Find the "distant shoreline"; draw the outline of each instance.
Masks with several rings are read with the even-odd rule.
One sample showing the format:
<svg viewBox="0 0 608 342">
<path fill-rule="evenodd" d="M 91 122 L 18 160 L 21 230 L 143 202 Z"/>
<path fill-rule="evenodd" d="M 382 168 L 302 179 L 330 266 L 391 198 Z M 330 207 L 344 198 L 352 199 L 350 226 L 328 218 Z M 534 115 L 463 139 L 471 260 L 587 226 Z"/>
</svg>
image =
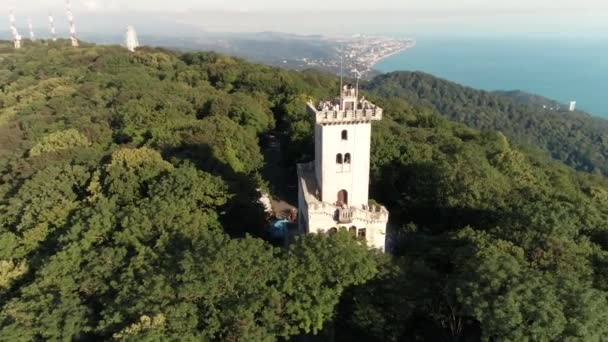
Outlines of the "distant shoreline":
<svg viewBox="0 0 608 342">
<path fill-rule="evenodd" d="M 416 47 L 416 41 L 413 40 L 410 46 L 407 46 L 393 52 L 387 54 L 373 61 L 372 62 L 372 66 L 371 64 L 370 70 L 375 70 L 375 66 L 382 61 L 386 59 Z"/>
<path fill-rule="evenodd" d="M 563 42 L 568 48 L 557 54 L 552 54 L 550 58 L 543 57 L 556 46 L 553 40 L 536 41 L 522 40 L 502 40 L 470 39 L 465 46 L 458 39 L 427 39 L 417 42 L 416 49 L 383 61 L 374 65 L 379 74 L 397 71 L 421 71 L 447 80 L 474 88 L 489 91 L 519 89 L 527 93 L 535 94 L 567 104 L 571 101 L 577 101 L 577 110 L 608 120 L 608 106 L 605 101 L 605 90 L 608 85 L 608 65 L 598 62 L 597 55 L 607 51 L 606 47 L 599 47 L 588 42 L 572 41 Z"/>
</svg>

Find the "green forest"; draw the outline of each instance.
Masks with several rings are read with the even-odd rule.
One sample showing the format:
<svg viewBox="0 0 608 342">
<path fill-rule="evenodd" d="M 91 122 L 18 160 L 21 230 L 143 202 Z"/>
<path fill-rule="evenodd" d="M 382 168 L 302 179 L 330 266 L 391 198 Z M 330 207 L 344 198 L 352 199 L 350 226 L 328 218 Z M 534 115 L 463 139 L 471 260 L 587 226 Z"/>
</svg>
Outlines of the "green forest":
<svg viewBox="0 0 608 342">
<path fill-rule="evenodd" d="M 133 54 L 120 47 L 87 45 L 74 49 L 61 41 L 30 43 L 16 52 L 8 42 L 0 43 L 0 340 L 17 341 L 522 341 L 604 341 L 608 333 L 608 182 L 604 176 L 608 154 L 597 143 L 602 125 L 588 125 L 590 118 L 544 114 L 506 97 L 478 92 L 421 74 L 401 73 L 380 76 L 365 85 L 365 95 L 385 110 L 385 119 L 373 126 L 370 195 L 391 211 L 392 253 L 382 254 L 366 247 L 364 241 L 340 230 L 337 234 L 300 236 L 287 246 L 269 240 L 259 189 L 273 190 L 272 180 L 264 176 L 266 139 L 270 134 L 281 139 L 281 166 L 295 185 L 295 163 L 313 159 L 313 125 L 304 107 L 307 100 L 333 97 L 339 88 L 340 78 L 314 71 L 296 72 L 260 65 L 213 53 L 186 53 L 143 47 Z"/>
<path fill-rule="evenodd" d="M 390 97 L 398 97 L 407 101 L 411 104 L 422 105 L 433 109 L 436 114 L 442 115 L 451 120 L 482 130 L 499 130 L 516 143 L 529 147 L 533 147 L 578 170 L 594 173 L 608 175 L 608 121 L 593 117 L 588 114 L 579 112 L 569 112 L 563 104 L 558 111 L 559 103 L 521 92 L 487 92 L 466 87 L 419 72 L 397 72 L 379 76 L 373 80 L 369 86 L 369 90 L 381 96 Z"/>
</svg>

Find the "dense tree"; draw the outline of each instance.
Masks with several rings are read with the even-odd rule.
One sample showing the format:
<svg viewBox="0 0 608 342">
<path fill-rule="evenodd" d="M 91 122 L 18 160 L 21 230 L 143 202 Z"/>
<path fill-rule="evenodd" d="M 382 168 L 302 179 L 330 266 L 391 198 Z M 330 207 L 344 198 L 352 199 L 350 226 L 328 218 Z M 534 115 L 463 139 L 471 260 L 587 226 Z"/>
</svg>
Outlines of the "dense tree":
<svg viewBox="0 0 608 342">
<path fill-rule="evenodd" d="M 519 92 L 487 92 L 466 87 L 419 72 L 395 72 L 377 77 L 368 86 L 369 90 L 378 95 L 389 98 L 402 98 L 415 105 L 430 106 L 437 113 L 468 126 L 484 130 L 499 130 L 520 144 L 531 144 L 544 151 L 552 157 L 580 170 L 608 174 L 608 142 L 606 138 L 607 122 L 584 113 L 575 113 L 565 112 L 566 107 L 550 100 Z"/>
<path fill-rule="evenodd" d="M 372 81 L 367 95 L 385 109 L 386 119 L 373 125 L 371 196 L 391 210 L 391 255 L 377 255 L 349 233 L 298 237 L 287 247 L 274 247 L 262 239 L 267 227 L 257 198 L 270 180 L 261 176 L 263 143 L 269 133 L 281 139 L 284 165 L 313 159 L 313 127 L 304 106 L 308 100 L 332 97 L 340 79 L 313 71 L 294 72 L 253 64 L 212 53 L 181 53 L 144 47 L 133 55 L 117 47 L 89 46 L 71 50 L 67 41 L 30 43 L 17 53 L 1 42 L 0 93 L 0 334 L 7 340 L 278 340 L 301 334 L 323 334 L 327 339 L 385 341 L 416 340 L 476 341 L 481 340 L 601 340 L 606 333 L 608 282 L 608 183 L 603 176 L 577 172 L 537 151 L 544 148 L 555 158 L 584 171 L 604 170 L 602 145 L 605 122 L 535 110 L 541 100 L 517 94 L 490 94 L 464 88 L 421 74 L 391 74 Z M 448 121 L 445 117 L 466 123 L 468 127 Z"/>
</svg>

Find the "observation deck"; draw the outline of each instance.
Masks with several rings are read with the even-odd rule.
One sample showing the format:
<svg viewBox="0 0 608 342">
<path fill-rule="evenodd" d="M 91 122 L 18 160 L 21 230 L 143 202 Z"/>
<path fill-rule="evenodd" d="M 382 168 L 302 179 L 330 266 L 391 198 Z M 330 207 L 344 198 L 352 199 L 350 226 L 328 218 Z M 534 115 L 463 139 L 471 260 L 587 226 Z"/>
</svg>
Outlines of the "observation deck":
<svg viewBox="0 0 608 342">
<path fill-rule="evenodd" d="M 315 123 L 320 125 L 359 122 L 366 122 L 382 120 L 383 110 L 379 107 L 368 101 L 364 97 L 359 99 L 359 90 L 351 85 L 347 85 L 343 87 L 340 98 L 330 101 L 323 101 L 316 104 L 310 101 L 307 105 L 307 111 L 315 118 Z"/>
<path fill-rule="evenodd" d="M 377 121 L 382 120 L 383 111 L 380 107 L 359 108 L 351 110 L 342 110 L 338 107 L 334 107 L 316 106 L 312 103 L 308 103 L 307 107 L 308 111 L 313 117 L 315 119 L 315 123 L 323 125 L 324 124 L 358 122 Z"/>
</svg>

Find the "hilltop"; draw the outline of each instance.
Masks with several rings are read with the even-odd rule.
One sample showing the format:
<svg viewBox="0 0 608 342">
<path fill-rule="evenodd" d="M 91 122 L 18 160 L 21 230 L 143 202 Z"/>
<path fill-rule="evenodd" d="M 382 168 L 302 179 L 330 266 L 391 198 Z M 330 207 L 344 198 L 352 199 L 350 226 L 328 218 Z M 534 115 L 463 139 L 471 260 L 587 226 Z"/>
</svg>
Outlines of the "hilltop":
<svg viewBox="0 0 608 342">
<path fill-rule="evenodd" d="M 400 98 L 414 104 L 430 107 L 437 113 L 453 121 L 462 123 L 470 127 L 485 130 L 499 130 L 515 142 L 527 146 L 532 146 L 578 170 L 594 173 L 608 174 L 608 121 L 579 112 L 567 112 L 564 105 L 561 110 L 555 110 L 559 106 L 558 102 L 521 92 L 490 92 L 474 89 L 418 72 L 395 72 L 377 77 L 369 84 L 368 89 L 379 96 Z"/>
<path fill-rule="evenodd" d="M 471 104 L 458 86 L 434 81 L 417 92 L 405 93 L 398 74 L 379 77 L 364 92 L 385 110 L 385 120 L 373 127 L 372 145 L 371 196 L 391 211 L 392 255 L 379 255 L 347 232 L 299 237 L 287 247 L 269 242 L 258 189 L 273 189 L 273 179 L 263 176 L 265 139 L 269 134 L 280 138 L 285 178 L 295 179 L 295 161 L 311 161 L 313 128 L 304 106 L 308 98 L 325 99 L 335 95 L 340 79 L 324 73 L 287 71 L 213 53 L 185 53 L 145 47 L 132 54 L 119 47 L 86 45 L 74 50 L 64 43 L 38 42 L 15 53 L 7 43 L 0 46 L 0 335 L 9 340 L 219 340 L 274 341 L 306 334 L 321 334 L 327 340 L 397 341 L 402 340 L 524 340 L 532 332 L 537 340 L 599 340 L 608 333 L 608 183 L 605 177 L 577 171 L 540 153 L 531 153 L 491 126 L 504 121 L 489 115 L 482 130 L 449 121 L 441 112 L 455 105 L 440 106 L 439 98 L 459 98 L 471 120 L 497 98 L 490 93 Z M 518 108 L 506 98 L 502 106 Z M 511 125 L 521 125 L 514 114 Z"/>
</svg>

